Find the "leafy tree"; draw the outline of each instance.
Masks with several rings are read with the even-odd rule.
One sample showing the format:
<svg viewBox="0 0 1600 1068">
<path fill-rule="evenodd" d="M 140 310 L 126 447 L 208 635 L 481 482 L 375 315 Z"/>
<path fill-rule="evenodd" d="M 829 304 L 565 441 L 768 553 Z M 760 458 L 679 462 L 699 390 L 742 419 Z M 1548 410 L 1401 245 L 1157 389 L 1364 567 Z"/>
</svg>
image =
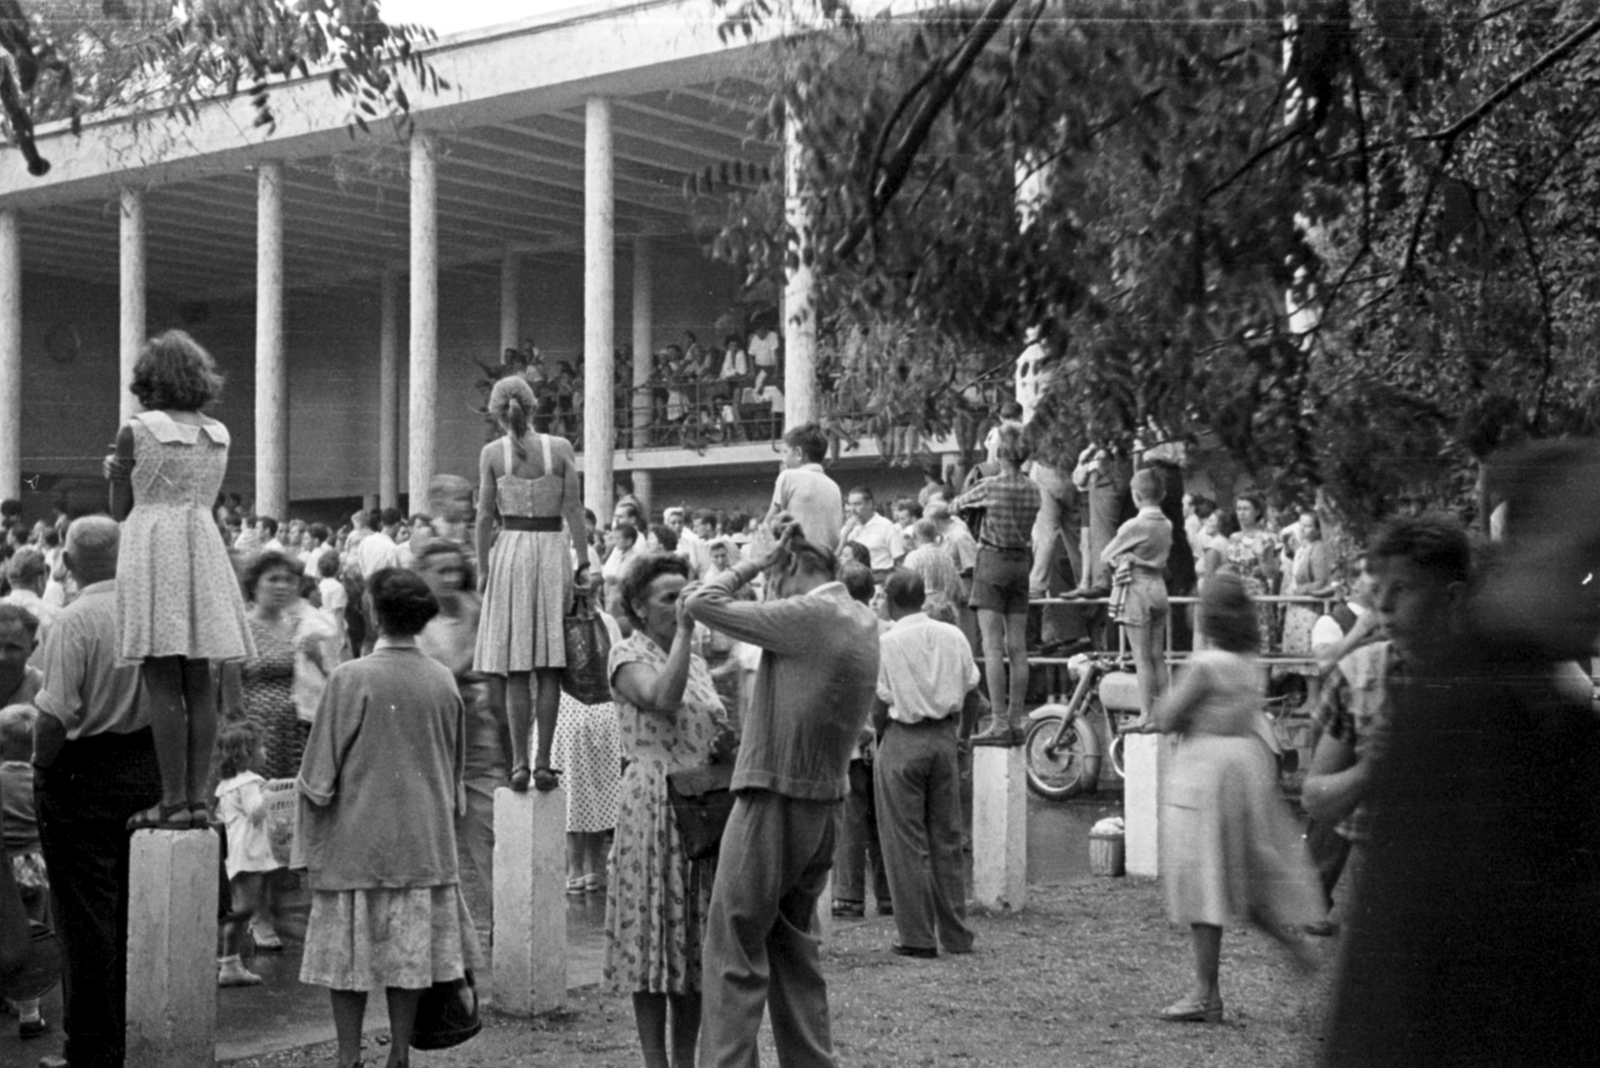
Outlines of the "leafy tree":
<svg viewBox="0 0 1600 1068">
<path fill-rule="evenodd" d="M 410 101 L 403 83 L 405 73 L 428 92 L 447 88 L 418 49 L 436 36 L 422 25 L 389 25 L 382 20 L 379 0 L 0 0 L 0 101 L 10 133 L 36 176 L 50 169 L 33 142 L 35 122 L 69 118 L 76 132 L 82 115 L 112 109 L 131 111 L 155 107 L 170 117 L 193 120 L 202 102 L 218 92 L 250 92 L 257 126 L 274 126 L 270 88 L 291 78 L 326 77 L 331 92 L 349 100 L 351 126 L 365 130 L 370 121 L 385 118 L 409 121 Z"/>
<path fill-rule="evenodd" d="M 1157 6 L 1125 0 L 994 0 L 935 8 L 914 18 L 861 20 L 840 2 L 826 5 L 815 33 L 787 38 L 776 54 L 783 74 L 755 133 L 773 138 L 784 116 L 797 118 L 815 221 L 810 233 L 772 241 L 779 198 L 768 188 L 736 189 L 713 248 L 763 278 L 802 255 L 815 265 L 827 320 L 842 327 L 889 322 L 952 342 L 926 349 L 948 391 L 1014 357 L 1033 328 L 1060 354 L 1058 437 L 1127 439 L 1153 430 L 1216 444 L 1260 481 L 1287 494 L 1321 488 L 1358 523 L 1413 495 L 1457 502 L 1472 486 L 1473 463 L 1510 436 L 1589 431 L 1596 402 L 1593 277 L 1586 264 L 1600 217 L 1594 195 L 1599 23 L 1591 4 L 1568 0 L 1187 0 Z M 725 32 L 738 35 L 769 15 L 765 0 L 725 0 Z M 928 402 L 920 407 L 928 432 L 949 430 L 951 406 Z"/>
</svg>

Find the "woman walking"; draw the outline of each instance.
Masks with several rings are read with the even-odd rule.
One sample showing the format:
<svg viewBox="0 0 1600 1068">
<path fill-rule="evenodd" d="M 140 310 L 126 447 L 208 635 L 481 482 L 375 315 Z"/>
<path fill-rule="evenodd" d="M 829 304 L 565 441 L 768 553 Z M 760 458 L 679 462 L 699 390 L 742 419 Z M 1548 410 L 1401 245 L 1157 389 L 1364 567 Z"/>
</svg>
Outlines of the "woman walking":
<svg viewBox="0 0 1600 1068">
<path fill-rule="evenodd" d="M 615 990 L 631 992 L 645 1068 L 693 1068 L 700 1021 L 701 943 L 713 880 L 713 861 L 691 861 L 684 853 L 666 790 L 668 772 L 708 765 L 728 724 L 704 661 L 690 653 L 694 624 L 682 607 L 690 566 L 681 556 L 657 553 L 635 560 L 623 581 L 621 602 L 634 627 L 633 634 L 612 649 L 610 667 L 627 767 L 623 775 L 606 908 L 606 978 Z M 672 1017 L 671 1057 L 666 1038 L 669 1004 Z"/>
<path fill-rule="evenodd" d="M 1258 656 L 1258 615 L 1239 577 L 1223 573 L 1209 580 L 1202 594 L 1200 627 L 1209 647 L 1195 655 L 1157 711 L 1157 728 L 1180 736 L 1162 802 L 1162 869 L 1170 919 L 1190 926 L 1195 963 L 1195 982 L 1189 994 L 1156 1014 L 1165 1021 L 1219 1023 L 1224 1018 L 1219 979 L 1222 928 L 1241 919 L 1253 923 L 1305 961 L 1305 948 L 1287 932 L 1322 918 L 1324 911 L 1318 880 L 1304 852 L 1297 825 L 1279 793 L 1271 730 L 1262 711 L 1264 676 Z"/>
<path fill-rule="evenodd" d="M 329 677 L 298 780 L 300 819 L 312 900 L 300 981 L 329 987 L 341 1066 L 360 1064 L 362 1026 L 369 991 L 385 991 L 391 1032 L 388 1068 L 406 1066 L 419 996 L 436 982 L 451 981 L 480 966 L 476 934 L 459 888 L 454 820 L 460 795 L 464 709 L 450 670 L 420 652 L 415 637 L 438 611 L 438 602 L 419 575 L 386 567 L 368 578 L 367 598 L 380 635 L 372 654 L 342 665 Z"/>
<path fill-rule="evenodd" d="M 558 784 L 549 761 L 560 697 L 560 669 L 566 665 L 563 621 L 572 601 L 575 577 L 581 582 L 589 567 L 584 516 L 574 450 L 567 440 L 530 432 L 535 400 L 531 387 L 520 377 L 508 377 L 495 384 L 488 407 L 505 436 L 483 448 L 480 458 L 480 492 L 476 536 L 483 600 L 474 667 L 489 677 L 490 704 L 510 735 L 511 788 L 520 792 L 532 785 L 544 792 Z M 537 750 L 531 770 L 529 758 L 530 724 L 536 716 L 538 728 Z"/>
</svg>

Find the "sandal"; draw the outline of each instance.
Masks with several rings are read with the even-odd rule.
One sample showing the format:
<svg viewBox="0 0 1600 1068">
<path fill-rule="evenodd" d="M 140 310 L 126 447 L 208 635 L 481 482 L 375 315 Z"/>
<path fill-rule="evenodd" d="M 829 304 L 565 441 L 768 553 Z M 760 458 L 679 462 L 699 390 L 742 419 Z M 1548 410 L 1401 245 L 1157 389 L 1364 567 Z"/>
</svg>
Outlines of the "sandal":
<svg viewBox="0 0 1600 1068">
<path fill-rule="evenodd" d="M 530 769 L 525 765 L 519 765 L 512 770 L 509 781 L 510 788 L 516 793 L 524 793 L 528 791 L 530 783 Z"/>
<path fill-rule="evenodd" d="M 1223 1022 L 1223 1006 L 1220 998 L 1213 1002 L 1206 1002 L 1191 996 L 1183 999 L 1155 1013 L 1156 1018 L 1165 1022 L 1218 1024 Z"/>
<path fill-rule="evenodd" d="M 129 831 L 146 830 L 188 830 L 193 828 L 192 814 L 187 801 L 170 805 L 158 804 L 137 813 L 128 819 L 126 826 Z"/>
<path fill-rule="evenodd" d="M 532 770 L 532 783 L 535 789 L 541 792 L 547 792 L 555 790 L 559 785 L 558 771 L 546 766 L 540 766 Z"/>
<path fill-rule="evenodd" d="M 209 806 L 202 802 L 192 802 L 188 805 L 191 823 L 196 829 L 204 829 L 209 827 L 211 823 L 211 817 Z"/>
</svg>

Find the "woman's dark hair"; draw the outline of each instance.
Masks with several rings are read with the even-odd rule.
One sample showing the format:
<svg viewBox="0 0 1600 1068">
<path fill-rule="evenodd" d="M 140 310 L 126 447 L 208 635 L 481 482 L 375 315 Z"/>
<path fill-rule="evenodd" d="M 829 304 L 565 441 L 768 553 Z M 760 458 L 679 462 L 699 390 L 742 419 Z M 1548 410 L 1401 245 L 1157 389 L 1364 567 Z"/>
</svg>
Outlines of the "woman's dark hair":
<svg viewBox="0 0 1600 1068">
<path fill-rule="evenodd" d="M 216 742 L 219 777 L 226 779 L 252 770 L 260 738 L 257 728 L 250 721 L 239 721 L 221 729 Z"/>
<path fill-rule="evenodd" d="M 842 546 L 841 553 L 845 558 L 853 560 L 870 570 L 871 564 L 871 552 L 865 545 L 858 541 L 852 540 Z"/>
<path fill-rule="evenodd" d="M 671 528 L 663 524 L 656 524 L 651 527 L 651 533 L 655 538 L 658 545 L 662 550 L 669 552 L 676 552 L 679 539 L 678 534 Z"/>
<path fill-rule="evenodd" d="M 1207 497 L 1197 495 L 1192 500 L 1192 508 L 1196 517 L 1202 520 L 1206 519 L 1217 510 L 1216 502 Z"/>
<path fill-rule="evenodd" d="M 634 606 L 636 601 L 644 600 L 652 583 L 662 575 L 676 575 L 688 580 L 691 576 L 688 560 L 673 553 L 663 552 L 653 552 L 638 557 L 629 563 L 622 577 L 619 588 L 619 599 L 623 613 L 636 628 L 643 629 L 646 623 L 637 613 Z"/>
<path fill-rule="evenodd" d="M 1255 494 L 1240 493 L 1235 495 L 1235 506 L 1241 501 L 1250 503 L 1254 509 L 1256 521 L 1260 523 L 1266 523 L 1267 515 L 1262 496 Z M 1234 512 L 1237 519 L 1237 511 L 1236 506 Z"/>
<path fill-rule="evenodd" d="M 391 635 L 410 636 L 417 634 L 438 614 L 441 607 L 426 583 L 419 575 L 405 568 L 390 567 L 381 569 L 367 580 L 367 591 L 372 600 L 373 611 L 383 631 Z"/>
<path fill-rule="evenodd" d="M 1201 631 L 1217 648 L 1236 653 L 1253 653 L 1258 651 L 1260 642 L 1259 625 L 1254 603 L 1238 576 L 1230 572 L 1221 572 L 1208 578 L 1201 593 L 1199 622 Z"/>
<path fill-rule="evenodd" d="M 198 411 L 218 397 L 225 381 L 217 371 L 212 357 L 183 330 L 170 330 L 149 340 L 142 349 L 134 368 L 129 388 L 145 408 L 155 410 Z"/>
<path fill-rule="evenodd" d="M 921 503 L 915 497 L 905 496 L 894 498 L 891 507 L 891 513 L 895 510 L 903 510 L 915 520 L 922 518 L 923 510 Z"/>
<path fill-rule="evenodd" d="M 259 583 L 269 571 L 283 569 L 290 572 L 298 579 L 302 569 L 286 554 L 278 551 L 268 551 L 260 554 L 249 564 L 244 576 L 244 587 L 247 600 L 254 602 Z"/>
</svg>

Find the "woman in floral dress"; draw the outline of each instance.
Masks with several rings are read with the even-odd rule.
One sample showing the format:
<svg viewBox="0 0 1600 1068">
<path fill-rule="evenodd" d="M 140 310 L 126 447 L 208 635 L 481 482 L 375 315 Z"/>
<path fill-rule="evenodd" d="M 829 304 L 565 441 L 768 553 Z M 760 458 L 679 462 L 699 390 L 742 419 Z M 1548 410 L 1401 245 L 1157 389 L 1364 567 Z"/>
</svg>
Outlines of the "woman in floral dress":
<svg viewBox="0 0 1600 1068">
<path fill-rule="evenodd" d="M 690 861 L 684 854 L 667 794 L 667 773 L 709 764 L 727 720 L 704 660 L 690 653 L 694 624 L 682 609 L 682 595 L 690 574 L 686 559 L 658 552 L 632 561 L 621 585 L 620 604 L 634 626 L 634 633 L 611 650 L 610 668 L 625 760 L 607 895 L 605 977 L 613 990 L 631 992 L 645 1068 L 693 1065 L 700 1020 L 701 945 L 713 878 L 713 861 Z M 669 1004 L 673 1026 L 670 1058 L 665 1038 Z"/>
<path fill-rule="evenodd" d="M 1230 536 L 1225 554 L 1225 562 L 1242 580 L 1246 591 L 1252 599 L 1275 594 L 1280 573 L 1281 543 L 1277 534 L 1261 525 L 1266 512 L 1259 497 L 1240 496 L 1235 503 L 1235 514 L 1241 528 Z M 1271 638 L 1278 633 L 1276 604 L 1257 600 L 1255 604 L 1264 651 L 1269 651 L 1277 644 Z"/>
</svg>

